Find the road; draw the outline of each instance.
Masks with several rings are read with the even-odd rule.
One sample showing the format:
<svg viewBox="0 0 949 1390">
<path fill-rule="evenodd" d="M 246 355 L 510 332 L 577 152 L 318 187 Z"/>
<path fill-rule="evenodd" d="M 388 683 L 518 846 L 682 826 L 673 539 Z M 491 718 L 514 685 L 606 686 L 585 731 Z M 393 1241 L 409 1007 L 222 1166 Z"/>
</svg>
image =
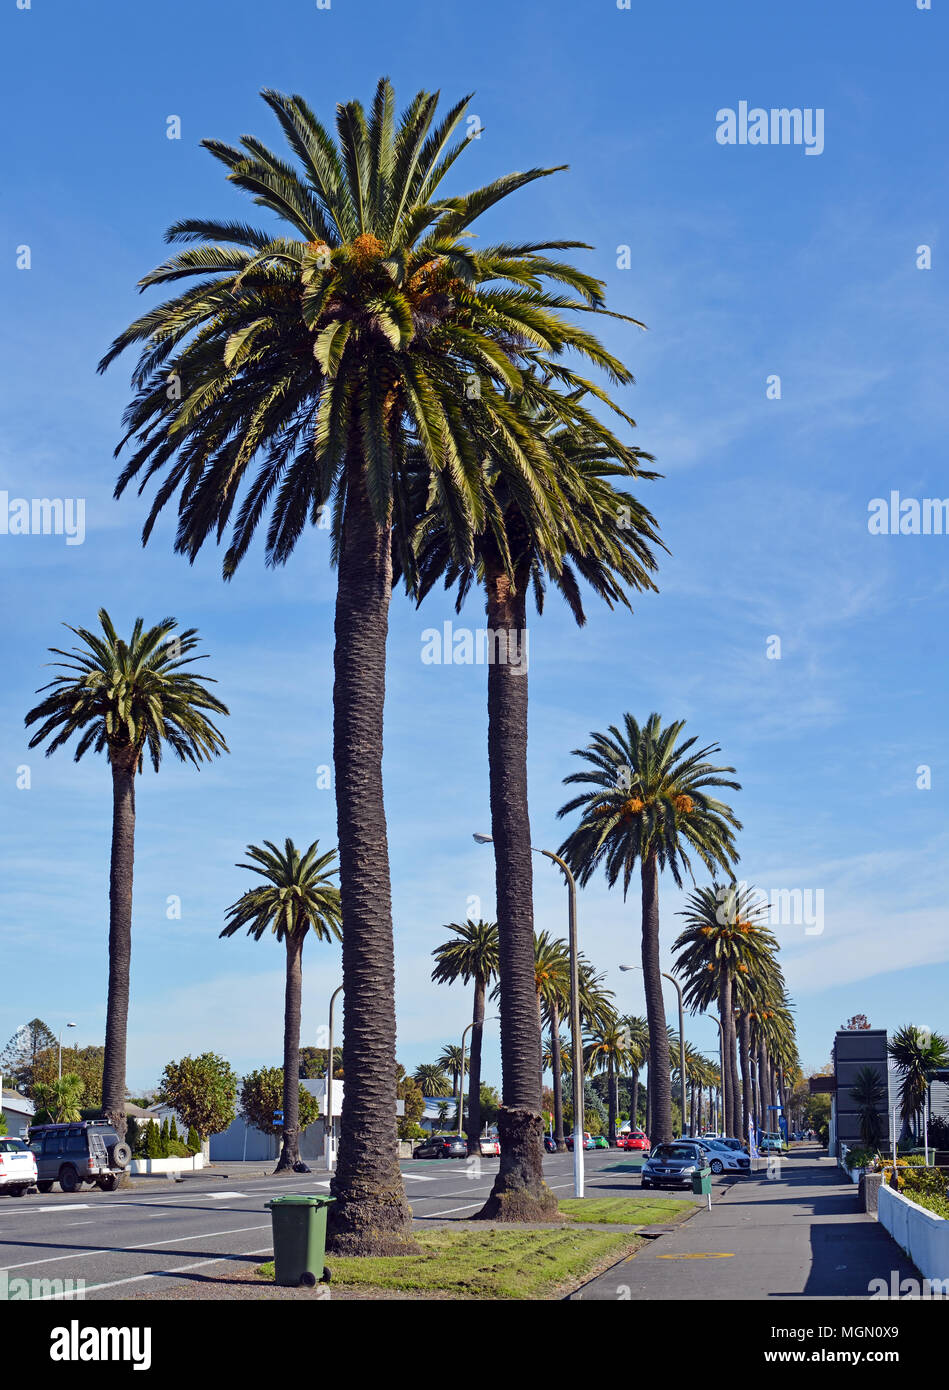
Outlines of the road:
<svg viewBox="0 0 949 1390">
<path fill-rule="evenodd" d="M 16 1199 L 0 1196 L 0 1268 L 10 1280 L 84 1280 L 86 1300 L 136 1298 L 160 1280 L 169 1297 L 193 1269 L 214 1273 L 214 1266 L 243 1256 L 253 1266 L 272 1254 L 270 1213 L 264 1203 L 283 1192 L 328 1192 L 329 1180 L 325 1170 L 309 1176 L 260 1176 L 260 1165 L 220 1165 L 159 1191 L 153 1184 L 105 1194 L 95 1189 L 68 1196 L 59 1192 Z M 483 1203 L 494 1181 L 498 1159 L 402 1162 L 407 1194 L 417 1221 L 437 1221 L 469 1218 Z M 592 1188 L 599 1182 L 607 1191 L 632 1190 L 632 1177 L 609 1172 L 625 1155 L 600 1150 L 585 1155 Z M 546 1155 L 545 1168 L 548 1183 L 560 1197 L 573 1194 L 572 1155 Z M 33 1297 L 45 1297 L 40 1286 Z"/>
</svg>

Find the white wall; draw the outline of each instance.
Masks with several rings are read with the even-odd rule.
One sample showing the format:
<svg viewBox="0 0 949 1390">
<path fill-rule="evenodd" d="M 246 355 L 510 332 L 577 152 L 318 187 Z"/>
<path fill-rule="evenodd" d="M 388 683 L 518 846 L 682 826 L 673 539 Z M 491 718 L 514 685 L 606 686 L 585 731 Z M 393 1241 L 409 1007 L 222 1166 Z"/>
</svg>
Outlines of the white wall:
<svg viewBox="0 0 949 1390">
<path fill-rule="evenodd" d="M 884 1183 L 879 1190 L 878 1218 L 896 1242 L 909 1256 L 924 1277 L 930 1279 L 949 1280 L 949 1220 L 940 1217 L 920 1206 Z"/>
</svg>

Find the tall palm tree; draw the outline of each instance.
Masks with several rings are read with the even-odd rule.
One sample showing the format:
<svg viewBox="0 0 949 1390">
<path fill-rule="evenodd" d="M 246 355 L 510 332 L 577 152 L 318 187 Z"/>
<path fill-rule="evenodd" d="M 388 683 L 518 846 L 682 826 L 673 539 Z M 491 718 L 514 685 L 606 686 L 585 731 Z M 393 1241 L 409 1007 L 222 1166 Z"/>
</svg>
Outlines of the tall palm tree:
<svg viewBox="0 0 949 1390">
<path fill-rule="evenodd" d="M 628 1034 L 620 1019 L 614 1016 L 603 1023 L 589 1036 L 584 1052 L 586 1070 L 592 1075 L 606 1073 L 608 1080 L 608 1139 L 611 1146 L 616 1146 L 617 1092 L 618 1078 L 627 1068 L 631 1060 Z"/>
<path fill-rule="evenodd" d="M 474 535 L 483 529 L 491 497 L 481 461 L 491 445 L 494 466 L 520 500 L 525 526 L 552 545 L 564 510 L 554 461 L 522 398 L 524 367 L 571 350 L 626 383 L 631 374 L 572 316 L 604 312 L 603 284 L 550 254 L 581 246 L 581 242 L 543 241 L 472 248 L 467 243 L 478 217 L 553 168 L 508 175 L 465 196 L 446 196 L 439 187 L 476 132 L 456 139 L 467 98 L 436 120 L 438 95 L 420 91 L 399 117 L 391 84 L 381 80 L 368 115 L 357 100 L 337 107 L 335 141 L 302 97 L 263 92 L 291 148 L 292 164 L 247 135 L 238 147 L 207 139 L 204 147 L 228 169 L 228 180 L 281 220 L 277 234 L 234 222 L 188 217 L 168 230 L 169 241 L 192 243 L 142 279 L 142 288 L 199 278 L 182 293 L 146 313 L 116 338 L 100 369 L 131 345 L 142 345 L 122 445 L 135 442 L 116 489 L 162 477 L 143 532 L 146 541 L 162 508 L 178 494 L 177 550 L 193 560 L 207 539 L 231 533 L 223 573 L 232 576 L 269 510 L 265 555 L 272 566 L 287 561 L 303 531 L 330 507 L 337 580 L 334 665 L 334 757 L 343 917 L 344 1059 L 347 1081 L 328 1241 L 336 1253 L 400 1253 L 410 1244 L 410 1215 L 396 1158 L 394 960 L 390 880 L 382 776 L 382 733 L 393 530 L 408 538 L 414 522 L 407 505 L 406 460 L 411 443 L 421 450 L 431 488 L 450 500 L 457 554 L 472 559 Z M 529 834 L 514 774 L 510 812 L 499 806 L 496 835 L 508 873 L 498 900 L 520 921 L 530 897 Z M 529 1115 L 538 1110 L 536 1044 L 522 1054 L 508 1042 L 507 1123 L 512 1136 L 533 1128 Z M 518 628 L 511 559 L 507 553 L 493 583 L 498 628 Z M 524 996 L 529 1004 L 530 929 L 520 943 Z M 535 1214 L 525 1191 L 510 1213 Z M 541 1193 L 540 1156 L 530 1190 Z"/>
<path fill-rule="evenodd" d="M 432 972 L 432 981 L 449 983 L 460 978 L 466 984 L 474 983 L 474 997 L 468 1067 L 468 1107 L 467 1142 L 469 1154 L 478 1154 L 481 1125 L 480 1104 L 481 1068 L 486 989 L 498 972 L 498 931 L 496 922 L 468 919 L 463 923 L 449 923 L 446 928 L 456 935 L 434 950 L 436 965 Z M 447 1050 L 438 1061 L 444 1062 Z"/>
<path fill-rule="evenodd" d="M 914 1025 L 907 1025 L 897 1029 L 888 1045 L 888 1052 L 901 1076 L 900 1093 L 900 1111 L 903 1124 L 903 1139 L 912 1127 L 917 1136 L 922 1128 L 921 1120 L 927 1089 L 933 1072 L 949 1065 L 949 1044 L 944 1037 Z"/>
<path fill-rule="evenodd" d="M 337 873 L 335 849 L 319 854 L 319 841 L 314 841 L 305 852 L 299 851 L 289 836 L 282 850 L 268 840 L 262 848 L 252 844 L 245 849 L 252 863 L 240 863 L 236 866 L 258 874 L 264 881 L 246 892 L 227 910 L 227 924 L 219 935 L 228 938 L 244 927 L 258 942 L 268 929 L 286 948 L 286 979 L 285 990 L 282 1145 L 275 1171 L 288 1170 L 300 1162 L 300 1040 L 302 997 L 302 951 L 308 930 L 321 942 L 341 938 L 341 913 L 339 889 L 333 881 Z"/>
<path fill-rule="evenodd" d="M 672 948 L 679 953 L 674 968 L 686 981 L 685 999 L 691 1009 L 704 1011 L 716 1002 L 725 1042 L 725 1112 L 727 1132 L 740 1137 L 747 1134 L 750 1096 L 750 1030 L 743 1023 L 740 1053 L 742 1084 L 739 1088 L 736 1048 L 739 1041 L 735 1007 L 744 1019 L 755 988 L 767 989 L 777 977 L 774 957 L 779 945 L 765 924 L 765 904 L 755 890 L 743 884 L 721 885 L 714 883 L 692 892 L 681 915 L 687 924 Z"/>
<path fill-rule="evenodd" d="M 583 884 L 602 866 L 611 887 L 621 878 L 625 899 L 637 861 L 640 866 L 642 898 L 642 960 L 650 1038 L 649 1085 L 654 1141 L 668 1142 L 672 1139 L 671 1070 L 661 986 L 658 889 L 660 871 L 668 868 L 677 886 L 681 886 L 683 870 L 691 875 L 690 851 L 710 870 L 731 866 L 737 859 L 733 833 L 742 827 L 729 806 L 706 793 L 706 788 L 723 786 L 738 790 L 741 785 L 723 775 L 735 769 L 709 764 L 706 757 L 719 751 L 717 743 L 696 750 L 694 737 L 682 739 L 683 720 L 665 726 L 654 712 L 642 727 L 627 713 L 622 730 L 611 725 L 606 734 L 593 733 L 588 748 L 573 750 L 591 769 L 569 774 L 563 781 L 592 786 L 559 809 L 560 818 L 579 810 L 580 821 L 559 850 Z"/>
<path fill-rule="evenodd" d="M 454 541 L 450 499 L 438 495 L 412 509 L 422 515 L 413 537 L 413 554 L 403 562 L 396 544 L 396 569 L 417 576 L 414 592 L 419 603 L 439 579 L 457 589 L 456 612 L 476 583 L 484 589 L 489 638 L 502 655 L 488 662 L 488 740 L 490 793 L 502 953 L 501 976 L 502 1080 L 533 1045 L 527 1014 L 527 943 L 533 930 L 527 767 L 528 646 L 527 595 L 532 591 L 538 613 L 542 613 L 548 579 L 562 593 L 579 626 L 586 622 L 579 579 L 609 604 L 630 605 L 626 589 L 655 589 L 651 574 L 656 564 L 651 545 L 659 542 L 653 519 L 636 499 L 612 485 L 614 476 L 656 477 L 639 466 L 650 456 L 623 444 L 580 404 L 591 385 L 565 368 L 547 363 L 524 380 L 523 396 L 532 406 L 534 425 L 557 463 L 558 484 L 564 505 L 561 527 L 553 539 L 539 534 L 523 514 L 523 501 L 494 466 L 494 453 L 505 446 L 501 438 L 484 465 L 491 475 L 491 505 L 471 559 L 459 556 Z M 525 1188 L 541 1191 L 539 1091 L 528 1143 L 503 1143 L 506 1126 L 502 1117 L 502 1160 L 484 1216 L 500 1216 L 508 1194 L 520 1205 Z"/>
<path fill-rule="evenodd" d="M 147 630 L 139 617 L 127 642 L 119 637 L 105 608 L 98 610 L 101 633 L 66 625 L 82 642 L 68 651 L 51 647 L 50 652 L 65 659 L 52 665 L 63 672 L 36 693 L 50 692 L 25 717 L 26 726 L 40 724 L 29 743 L 30 749 L 46 743 L 46 757 L 78 736 L 73 759 L 78 762 L 89 751 L 106 754 L 111 769 L 113 809 L 109 899 L 109 973 L 102 1092 L 102 1114 L 122 1136 L 125 1132 L 127 1022 L 129 1002 L 135 826 L 135 778 L 142 770 L 146 755 L 157 773 L 166 747 L 180 760 L 198 765 L 228 749 L 221 733 L 208 715 L 227 715 L 227 707 L 204 687 L 214 679 L 192 673 L 198 641 L 196 628 L 176 633 L 177 621 L 169 616 Z"/>
<path fill-rule="evenodd" d="M 437 1065 L 441 1066 L 451 1079 L 453 1093 L 456 1097 L 457 1105 L 461 1108 L 462 1102 L 461 1090 L 459 1084 L 462 1074 L 462 1047 L 458 1044 L 450 1044 L 445 1046 L 436 1061 Z M 459 1119 L 462 1114 L 459 1108 Z"/>
<path fill-rule="evenodd" d="M 869 1150 L 875 1150 L 879 1144 L 881 1135 L 880 1107 L 884 1108 L 887 1095 L 886 1075 L 880 1068 L 868 1065 L 860 1068 L 850 1088 L 850 1096 L 857 1109 L 862 1143 Z"/>
</svg>

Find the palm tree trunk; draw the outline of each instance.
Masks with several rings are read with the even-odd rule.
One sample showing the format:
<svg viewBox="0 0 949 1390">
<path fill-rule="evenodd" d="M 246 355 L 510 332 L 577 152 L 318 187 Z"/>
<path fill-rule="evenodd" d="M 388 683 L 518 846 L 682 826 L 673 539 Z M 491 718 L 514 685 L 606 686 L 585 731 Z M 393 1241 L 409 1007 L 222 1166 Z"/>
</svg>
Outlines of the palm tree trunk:
<svg viewBox="0 0 949 1390">
<path fill-rule="evenodd" d="M 563 1101 L 562 1062 L 559 1032 L 560 1020 L 558 1003 L 554 999 L 551 1004 L 551 1049 L 554 1107 L 554 1139 L 558 1152 L 565 1152 L 566 1148 L 563 1121 Z"/>
<path fill-rule="evenodd" d="M 502 1097 L 498 1118 L 501 1147 L 500 1167 L 491 1194 L 478 1216 L 484 1219 L 527 1221 L 551 1219 L 557 1212 L 556 1197 L 543 1180 L 541 1089 L 541 1042 L 536 1001 L 531 844 L 527 789 L 528 685 L 525 587 L 528 575 L 520 575 L 516 594 L 508 575 L 496 564 L 487 575 L 487 613 L 489 634 L 488 701 L 488 745 L 491 818 L 495 854 L 499 960 Z"/>
<path fill-rule="evenodd" d="M 721 1090 L 723 1135 L 727 1136 L 732 1134 L 732 1074 L 729 1058 L 730 1052 L 731 981 L 726 971 L 722 971 L 719 980 L 719 991 L 718 1006 L 723 1038 Z"/>
<path fill-rule="evenodd" d="M 480 1096 L 483 1028 L 485 1009 L 485 981 L 476 976 L 472 1022 L 468 1077 L 468 1118 L 466 1135 L 469 1156 L 480 1154 L 479 1142 L 481 1123 Z"/>
<path fill-rule="evenodd" d="M 767 1061 L 767 1048 L 763 1037 L 760 1037 L 758 1048 L 758 1073 L 760 1104 L 759 1122 L 763 1131 L 768 1132 L 770 1125 L 770 1118 L 767 1110 L 768 1100 Z"/>
<path fill-rule="evenodd" d="M 102 1115 L 124 1139 L 127 1125 L 125 1109 L 127 1028 L 129 1002 L 135 821 L 135 792 L 136 758 L 130 755 L 112 757 L 113 814 L 110 873 L 109 972 L 102 1088 Z"/>
<path fill-rule="evenodd" d="M 732 1008 L 730 1022 L 729 1064 L 731 1073 L 732 1091 L 732 1113 L 730 1134 L 735 1137 L 741 1137 L 742 1105 L 738 1058 L 738 1033 L 734 1008 Z"/>
<path fill-rule="evenodd" d="M 338 566 L 334 662 L 334 757 L 343 938 L 342 953 L 344 996 L 343 1066 L 346 1082 L 342 1112 L 338 1165 L 330 1186 L 335 1200 L 328 1212 L 328 1247 L 337 1254 L 395 1254 L 411 1249 L 411 1215 L 397 1158 L 394 956 L 389 865 L 382 773 L 386 646 L 392 575 L 389 527 L 379 525 L 371 514 L 362 466 L 351 469 Z"/>
<path fill-rule="evenodd" d="M 632 1070 L 631 1093 L 630 1120 L 631 1129 L 635 1130 L 638 1129 L 638 1108 L 640 1084 L 640 1069 L 637 1067 Z"/>
<path fill-rule="evenodd" d="M 659 951 L 658 867 L 655 852 L 650 852 L 641 865 L 642 898 L 642 963 L 644 978 L 650 1046 L 649 1069 L 649 1089 L 653 1131 L 649 1136 L 653 1144 L 672 1141 L 671 1080 L 669 1045 L 662 991 Z"/>
<path fill-rule="evenodd" d="M 750 1016 L 748 1010 L 742 1010 L 740 1014 L 740 1034 L 739 1038 L 742 1094 L 742 1128 L 738 1136 L 744 1140 L 748 1137 L 752 1105 L 752 1076 L 750 1056 Z"/>
<path fill-rule="evenodd" d="M 611 1147 L 616 1147 L 617 1092 L 616 1081 L 612 1055 L 608 1059 L 608 1141 Z"/>
<path fill-rule="evenodd" d="M 649 1068 L 647 1063 L 645 1116 L 646 1132 L 647 1137 L 651 1136 L 653 1127 L 652 1114 L 652 1089 Z"/>
<path fill-rule="evenodd" d="M 299 1075 L 299 1047 L 301 1023 L 302 989 L 302 956 L 304 932 L 295 930 L 285 935 L 286 958 L 283 1088 L 283 1119 L 281 1151 L 275 1172 L 290 1169 L 301 1160 L 299 1145 L 300 1124 L 299 1103 L 300 1082 Z"/>
</svg>

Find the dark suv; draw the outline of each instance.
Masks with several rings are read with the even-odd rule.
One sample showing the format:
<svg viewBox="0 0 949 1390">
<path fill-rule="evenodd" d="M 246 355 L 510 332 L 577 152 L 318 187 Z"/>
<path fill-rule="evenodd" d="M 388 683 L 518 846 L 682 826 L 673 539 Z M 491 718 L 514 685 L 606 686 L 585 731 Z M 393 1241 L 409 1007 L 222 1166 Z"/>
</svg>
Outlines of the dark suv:
<svg viewBox="0 0 949 1390">
<path fill-rule="evenodd" d="M 463 1137 L 455 1135 L 434 1135 L 413 1150 L 413 1158 L 434 1158 L 438 1159 L 467 1158 L 467 1143 Z"/>
<path fill-rule="evenodd" d="M 112 1191 L 131 1162 L 131 1150 L 112 1127 L 104 1122 L 86 1121 L 82 1122 L 37 1125 L 30 1128 L 29 1143 L 36 1160 L 37 1170 L 37 1187 L 41 1193 L 48 1193 L 56 1180 L 65 1193 L 77 1192 L 84 1182 L 94 1183 L 105 1191 Z"/>
</svg>

